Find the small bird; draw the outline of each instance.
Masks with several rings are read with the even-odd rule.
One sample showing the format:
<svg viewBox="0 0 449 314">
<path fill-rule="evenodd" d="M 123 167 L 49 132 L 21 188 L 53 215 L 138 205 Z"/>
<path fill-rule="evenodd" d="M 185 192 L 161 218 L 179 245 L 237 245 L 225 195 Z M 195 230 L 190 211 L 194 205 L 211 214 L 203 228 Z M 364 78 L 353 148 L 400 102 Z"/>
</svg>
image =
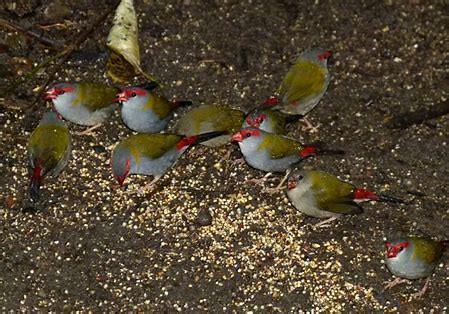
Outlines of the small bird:
<svg viewBox="0 0 449 314">
<path fill-rule="evenodd" d="M 174 109 L 180 106 L 192 105 L 190 101 L 170 101 L 159 92 L 154 91 L 158 86 L 155 82 L 151 82 L 144 85 L 126 88 L 119 93 L 116 100 L 121 103 L 121 115 L 124 122 L 130 129 L 142 133 L 157 133 L 164 129 L 172 117 L 172 113 Z"/>
<path fill-rule="evenodd" d="M 329 173 L 321 171 L 310 170 L 310 171 L 303 170 L 292 173 L 289 177 L 287 185 L 287 195 L 293 206 L 306 215 L 318 218 L 331 218 L 321 222 L 314 226 L 319 226 L 329 222 L 344 214 L 357 214 L 363 212 L 358 203 L 366 201 L 374 201 L 398 203 L 402 203 L 403 201 L 394 197 L 375 193 L 362 188 L 358 188 L 351 184 L 341 180 Z"/>
<path fill-rule="evenodd" d="M 40 187 L 42 185 L 44 177 L 49 176 L 57 176 L 67 164 L 71 153 L 71 137 L 67 127 L 63 121 L 59 119 L 57 113 L 53 112 L 46 112 L 37 127 L 32 133 L 29 140 L 27 149 L 29 162 L 30 176 L 30 184 L 29 189 L 31 198 L 36 201 L 39 197 Z"/>
<path fill-rule="evenodd" d="M 59 83 L 46 91 L 44 98 L 52 101 L 56 110 L 63 118 L 76 124 L 93 127 L 91 127 L 80 134 L 86 134 L 100 126 L 111 114 L 117 106 L 115 100 L 118 89 L 100 83 L 84 82 L 79 82 L 75 83 Z"/>
<path fill-rule="evenodd" d="M 330 80 L 330 75 L 327 66 L 327 60 L 333 53 L 320 48 L 315 48 L 310 50 L 302 52 L 285 76 L 278 90 L 279 98 L 274 96 L 267 99 L 265 104 L 273 106 L 285 113 L 290 114 L 297 114 L 304 116 L 312 110 L 319 102 L 327 90 Z M 306 119 L 307 124 L 311 125 Z"/>
<path fill-rule="evenodd" d="M 421 237 L 412 236 L 408 237 L 402 238 L 386 243 L 386 265 L 389 270 L 396 278 L 384 288 L 389 289 L 400 283 L 405 281 L 423 278 L 427 278 L 423 288 L 414 296 L 422 297 L 428 288 L 430 281 L 430 276 L 438 263 L 444 251 L 449 244 L 449 240 L 441 241 L 437 241 Z"/>
<path fill-rule="evenodd" d="M 163 175 L 179 158 L 188 148 L 195 144 L 223 134 L 223 132 L 211 132 L 195 136 L 186 136 L 171 134 L 139 134 L 133 135 L 121 141 L 114 149 L 112 154 L 111 163 L 112 172 L 118 183 L 122 186 L 126 178 L 131 174 L 136 174 L 151 175 L 155 178 L 141 190 L 146 190 L 160 179 Z"/>
<path fill-rule="evenodd" d="M 238 142 L 240 149 L 245 160 L 251 167 L 268 172 L 262 179 L 252 180 L 257 183 L 263 182 L 274 172 L 282 172 L 287 171 L 285 176 L 276 188 L 266 190 L 277 191 L 283 185 L 287 177 L 292 166 L 298 163 L 306 158 L 317 154 L 318 150 L 316 146 L 310 145 L 304 145 L 292 139 L 279 135 L 271 133 L 252 127 L 248 127 L 240 130 L 232 136 L 233 140 Z"/>
<path fill-rule="evenodd" d="M 314 146 L 303 145 L 295 140 L 279 135 L 271 133 L 252 127 L 247 127 L 235 133 L 232 137 L 233 140 L 238 142 L 241 151 L 247 163 L 254 168 L 268 172 L 282 172 L 288 169 L 293 165 L 308 157 L 317 154 L 317 148 Z"/>
<path fill-rule="evenodd" d="M 296 122 L 300 117 L 299 115 L 287 115 L 277 110 L 271 109 L 273 108 L 263 107 L 259 107 L 255 109 L 248 113 L 243 122 L 242 128 L 251 127 L 258 128 L 267 132 L 284 135 L 286 132 L 286 127 L 288 123 Z"/>
<path fill-rule="evenodd" d="M 215 147 L 223 145 L 230 141 L 232 134 L 240 129 L 245 115 L 243 111 L 235 109 L 222 105 L 204 105 L 190 110 L 186 114 L 181 117 L 176 126 L 176 133 L 188 136 L 196 135 L 216 131 L 222 131 L 226 133 L 224 135 L 202 143 L 203 145 Z"/>
</svg>

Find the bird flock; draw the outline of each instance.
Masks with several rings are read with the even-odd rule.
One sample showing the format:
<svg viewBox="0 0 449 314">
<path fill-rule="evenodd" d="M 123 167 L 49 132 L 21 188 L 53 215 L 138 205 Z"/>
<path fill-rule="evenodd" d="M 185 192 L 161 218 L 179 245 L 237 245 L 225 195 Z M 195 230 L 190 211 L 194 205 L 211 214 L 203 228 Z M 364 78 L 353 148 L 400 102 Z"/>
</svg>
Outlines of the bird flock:
<svg viewBox="0 0 449 314">
<path fill-rule="evenodd" d="M 179 119 L 175 127 L 175 133 L 158 133 L 164 130 L 178 107 L 193 105 L 188 101 L 169 100 L 163 94 L 159 85 L 154 82 L 119 89 L 104 84 L 87 82 L 57 83 L 45 92 L 45 99 L 52 101 L 54 110 L 45 113 L 29 139 L 28 150 L 30 177 L 29 191 L 32 200 L 38 200 L 40 188 L 45 177 L 58 175 L 67 164 L 71 153 L 71 136 L 64 120 L 90 127 L 79 134 L 86 134 L 98 127 L 119 107 L 122 119 L 126 126 L 137 133 L 122 140 L 115 146 L 111 158 L 111 171 L 121 187 L 130 174 L 150 175 L 154 179 L 139 191 L 146 191 L 158 181 L 186 150 L 198 143 L 214 147 L 233 141 L 237 142 L 244 159 L 250 166 L 268 173 L 262 178 L 254 181 L 261 184 L 273 173 L 287 173 L 276 188 L 263 188 L 269 193 L 284 189 L 292 205 L 301 212 L 309 216 L 326 219 L 315 226 L 321 225 L 346 214 L 357 214 L 363 212 L 360 203 L 366 201 L 390 202 L 398 204 L 403 202 L 398 198 L 370 191 L 340 180 L 333 174 L 316 170 L 291 170 L 300 162 L 313 156 L 328 154 L 340 154 L 344 152 L 316 145 L 304 144 L 286 136 L 286 125 L 302 119 L 309 128 L 313 127 L 305 117 L 318 103 L 327 90 L 330 80 L 327 63 L 332 53 L 324 49 L 316 48 L 302 52 L 283 79 L 277 91 L 261 105 L 248 113 L 224 105 L 209 105 L 194 107 Z M 426 283 L 417 295 L 422 296 L 429 285 L 429 278 L 448 243 L 415 236 L 408 236 L 386 242 L 386 267 L 397 277 L 384 288 L 390 288 L 406 279 L 427 278 Z"/>
</svg>

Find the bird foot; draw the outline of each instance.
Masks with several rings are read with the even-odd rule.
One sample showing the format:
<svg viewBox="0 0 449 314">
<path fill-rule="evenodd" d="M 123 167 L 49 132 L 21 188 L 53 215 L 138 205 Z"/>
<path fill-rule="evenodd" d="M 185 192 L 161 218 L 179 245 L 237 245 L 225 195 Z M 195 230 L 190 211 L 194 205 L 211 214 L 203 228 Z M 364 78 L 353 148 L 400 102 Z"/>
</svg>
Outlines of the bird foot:
<svg viewBox="0 0 449 314">
<path fill-rule="evenodd" d="M 318 132 L 318 128 L 320 125 L 321 124 L 317 124 L 315 127 L 307 118 L 304 118 L 300 120 L 303 122 L 304 126 L 302 127 L 302 131 L 303 130 L 310 133 L 316 133 Z"/>
<path fill-rule="evenodd" d="M 387 282 L 387 283 L 384 287 L 383 291 L 388 290 L 399 284 L 406 282 L 409 280 L 401 278 L 398 277 L 393 280 L 394 281 Z"/>
<path fill-rule="evenodd" d="M 272 175 L 271 173 L 267 173 L 264 177 L 260 178 L 255 178 L 247 180 L 246 183 L 248 183 L 263 187 L 264 187 L 266 182 L 271 175 Z"/>
<path fill-rule="evenodd" d="M 320 222 L 313 225 L 312 226 L 314 229 L 319 228 L 329 227 L 329 223 L 337 219 L 337 217 L 330 217 L 330 218 L 320 221 Z"/>
<path fill-rule="evenodd" d="M 412 298 L 422 298 L 426 292 L 429 286 L 430 282 L 430 278 L 427 278 L 424 285 L 419 292 L 412 294 Z"/>
<path fill-rule="evenodd" d="M 103 124 L 97 124 L 93 126 L 86 129 L 86 130 L 79 132 L 75 132 L 76 135 L 94 135 L 93 129 L 94 130 L 100 127 Z"/>
</svg>

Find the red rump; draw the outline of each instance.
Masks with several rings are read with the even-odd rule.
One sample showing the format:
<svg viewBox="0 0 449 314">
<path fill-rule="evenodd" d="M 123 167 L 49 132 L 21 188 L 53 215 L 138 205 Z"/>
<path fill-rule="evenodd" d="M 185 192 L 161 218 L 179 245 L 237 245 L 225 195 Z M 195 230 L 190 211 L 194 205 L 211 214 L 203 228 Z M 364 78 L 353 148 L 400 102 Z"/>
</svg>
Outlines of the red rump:
<svg viewBox="0 0 449 314">
<path fill-rule="evenodd" d="M 306 146 L 299 152 L 299 156 L 303 158 L 304 158 L 315 155 L 317 154 L 317 150 L 315 146 Z"/>
<path fill-rule="evenodd" d="M 371 200 L 375 201 L 379 200 L 379 196 L 372 192 L 365 189 L 359 188 L 354 191 L 354 199 L 357 200 Z"/>
<path fill-rule="evenodd" d="M 41 173 L 42 173 L 42 169 L 41 166 L 37 165 L 33 168 L 33 172 L 31 178 L 31 182 L 40 182 L 42 178 Z"/>
<path fill-rule="evenodd" d="M 182 138 L 177 144 L 176 147 L 178 150 L 181 150 L 187 147 L 188 147 L 196 142 L 198 138 L 198 136 L 191 136 L 189 137 Z"/>
<path fill-rule="evenodd" d="M 319 54 L 318 57 L 319 60 L 322 61 L 329 58 L 332 54 L 332 52 L 330 51 L 326 51 L 322 54 Z"/>
<path fill-rule="evenodd" d="M 271 96 L 265 100 L 264 105 L 270 106 L 274 106 L 278 104 L 280 103 L 278 102 L 280 102 L 278 98 L 274 96 Z"/>
</svg>

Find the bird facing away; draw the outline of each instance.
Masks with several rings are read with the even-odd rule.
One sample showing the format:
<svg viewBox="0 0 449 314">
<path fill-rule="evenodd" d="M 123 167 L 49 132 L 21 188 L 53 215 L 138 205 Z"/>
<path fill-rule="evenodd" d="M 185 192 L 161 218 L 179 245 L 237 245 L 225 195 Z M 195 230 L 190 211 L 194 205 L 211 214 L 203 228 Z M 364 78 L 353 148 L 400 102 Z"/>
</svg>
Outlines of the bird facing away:
<svg viewBox="0 0 449 314">
<path fill-rule="evenodd" d="M 389 289 L 396 285 L 409 279 L 411 280 L 423 278 L 427 278 L 425 284 L 421 290 L 415 295 L 419 297 L 423 296 L 429 286 L 430 276 L 434 270 L 449 242 L 448 240 L 444 241 L 437 241 L 421 237 L 411 236 L 392 240 L 394 241 L 386 242 L 386 265 L 390 272 L 397 277 L 397 278 L 386 286 L 385 289 Z"/>
<path fill-rule="evenodd" d="M 37 127 L 32 133 L 29 139 L 27 150 L 28 154 L 30 174 L 30 184 L 29 189 L 31 198 L 35 200 L 39 198 L 40 187 L 43 183 L 43 179 L 48 176 L 57 176 L 66 165 L 69 159 L 71 151 L 71 137 L 67 127 L 63 121 L 61 121 L 55 112 L 46 112 Z"/>
<path fill-rule="evenodd" d="M 275 97 L 270 97 L 266 102 L 267 105 L 272 105 L 276 108 L 288 114 L 298 114 L 304 116 L 312 110 L 319 102 L 327 90 L 330 80 L 330 75 L 327 66 L 327 60 L 333 53 L 320 48 L 316 48 L 302 52 L 285 76 L 278 90 L 279 98 Z"/>
<path fill-rule="evenodd" d="M 227 134 L 202 143 L 203 145 L 210 146 L 219 146 L 228 143 L 232 134 L 240 129 L 244 118 L 244 112 L 222 105 L 204 105 L 190 110 L 179 120 L 176 126 L 176 133 L 188 136 L 201 134 L 209 132 L 220 131 L 226 132 Z"/>
<path fill-rule="evenodd" d="M 164 129 L 173 115 L 173 110 L 180 106 L 190 105 L 192 103 L 188 101 L 170 101 L 159 92 L 156 89 L 158 85 L 152 84 L 151 82 L 145 85 L 125 88 L 117 95 L 117 99 L 121 104 L 121 116 L 124 123 L 132 130 L 142 133 L 158 133 Z"/>
</svg>

